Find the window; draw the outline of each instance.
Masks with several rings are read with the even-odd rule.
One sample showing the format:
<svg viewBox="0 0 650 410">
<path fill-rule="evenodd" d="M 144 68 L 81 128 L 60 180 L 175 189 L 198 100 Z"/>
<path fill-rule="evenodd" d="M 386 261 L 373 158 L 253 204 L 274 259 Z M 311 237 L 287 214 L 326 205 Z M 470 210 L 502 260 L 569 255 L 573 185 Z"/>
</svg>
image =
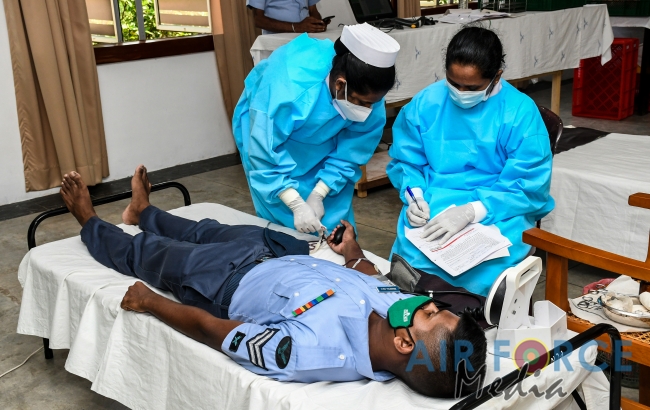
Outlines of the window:
<svg viewBox="0 0 650 410">
<path fill-rule="evenodd" d="M 118 43 L 134 41 L 189 36 L 201 33 L 211 33 L 209 0 L 86 0 L 92 37 L 92 41 L 96 43 Z"/>
<path fill-rule="evenodd" d="M 119 11 L 118 0 L 86 0 L 88 12 L 91 33 L 93 42 L 102 43 L 113 43 L 122 42 L 122 30 L 119 17 Z"/>
<path fill-rule="evenodd" d="M 155 0 L 155 8 L 156 26 L 158 30 L 164 30 L 184 32 L 193 32 L 210 33 L 211 29 L 209 0 Z"/>
</svg>

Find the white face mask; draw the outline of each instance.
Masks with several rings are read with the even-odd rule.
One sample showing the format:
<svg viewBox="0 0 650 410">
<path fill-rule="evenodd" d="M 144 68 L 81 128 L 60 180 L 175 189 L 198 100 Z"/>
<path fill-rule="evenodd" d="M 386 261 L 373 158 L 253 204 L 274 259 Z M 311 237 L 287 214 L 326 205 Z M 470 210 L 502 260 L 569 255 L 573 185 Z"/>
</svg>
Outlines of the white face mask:
<svg viewBox="0 0 650 410">
<path fill-rule="evenodd" d="M 449 94 L 453 102 L 459 107 L 464 109 L 468 109 L 473 107 L 480 103 L 480 102 L 485 101 L 490 97 L 487 91 L 491 89 L 491 85 L 494 80 L 494 78 L 490 83 L 485 90 L 477 91 L 460 91 L 455 87 L 448 82 L 446 82 L 449 92 Z"/>
<path fill-rule="evenodd" d="M 355 122 L 364 122 L 372 112 L 372 108 L 363 107 L 352 103 L 347 100 L 347 81 L 345 84 L 345 99 L 341 100 L 337 99 L 335 94 L 332 103 L 338 108 L 337 112 L 338 111 L 344 119 L 348 119 Z"/>
</svg>

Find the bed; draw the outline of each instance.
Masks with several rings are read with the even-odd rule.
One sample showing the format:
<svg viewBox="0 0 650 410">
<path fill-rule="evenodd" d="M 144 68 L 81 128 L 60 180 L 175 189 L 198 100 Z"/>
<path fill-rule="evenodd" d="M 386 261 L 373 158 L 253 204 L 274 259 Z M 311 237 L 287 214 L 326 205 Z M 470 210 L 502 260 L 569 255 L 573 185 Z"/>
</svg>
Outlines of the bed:
<svg viewBox="0 0 650 410">
<path fill-rule="evenodd" d="M 125 292 L 136 280 L 100 265 L 93 260 L 78 236 L 34 247 L 26 254 L 19 267 L 18 277 L 24 290 L 17 332 L 49 339 L 49 347 L 53 349 L 69 349 L 65 370 L 92 381 L 92 390 L 134 409 L 174 409 L 178 408 L 215 409 L 346 409 L 350 408 L 387 409 L 403 408 L 424 409 L 450 409 L 457 401 L 428 398 L 413 392 L 397 379 L 383 383 L 366 380 L 346 383 L 321 382 L 310 384 L 280 382 L 248 372 L 226 356 L 175 331 L 151 315 L 123 311 L 119 306 Z M 594 364 L 597 349 L 592 345 L 583 350 L 580 356 L 577 351 L 567 357 L 573 369 L 546 367 L 539 376 L 531 376 L 523 381 L 521 391 L 528 392 L 534 384 L 543 393 L 561 378 L 564 393 L 578 389 L 589 409 L 601 408 L 609 397 L 609 384 L 602 372 L 590 372 L 579 364 L 581 360 Z M 216 204 L 202 203 L 171 210 L 173 214 L 195 220 L 214 218 L 223 223 L 268 226 L 268 221 Z M 479 408 L 497 408 L 562 409 L 577 408 L 570 394 L 538 399 L 532 394 L 515 394 L 507 399 L 502 395 L 484 404 Z M 491 381 L 516 369 L 511 359 L 497 359 L 489 354 L 486 382 Z M 342 257 L 326 247 L 317 251 L 313 256 L 343 264 Z M 385 273 L 391 267 L 387 260 L 366 251 L 367 256 Z M 270 227 L 298 236 L 302 235 L 289 229 L 271 225 Z M 139 229 L 131 226 L 120 226 L 128 233 L 135 234 Z M 495 331 L 487 331 L 488 340 L 494 339 Z M 171 294 L 155 290 L 172 300 Z"/>
<path fill-rule="evenodd" d="M 641 260 L 646 259 L 648 233 L 647 228 L 650 224 L 650 212 L 644 209 L 627 205 L 628 197 L 637 192 L 650 192 L 650 177 L 647 154 L 650 149 L 650 136 L 642 135 L 610 134 L 605 137 L 578 147 L 555 157 L 553 163 L 553 177 L 551 185 L 551 194 L 556 202 L 554 210 L 542 220 L 542 226 L 546 231 L 577 242 L 634 259 Z"/>
</svg>

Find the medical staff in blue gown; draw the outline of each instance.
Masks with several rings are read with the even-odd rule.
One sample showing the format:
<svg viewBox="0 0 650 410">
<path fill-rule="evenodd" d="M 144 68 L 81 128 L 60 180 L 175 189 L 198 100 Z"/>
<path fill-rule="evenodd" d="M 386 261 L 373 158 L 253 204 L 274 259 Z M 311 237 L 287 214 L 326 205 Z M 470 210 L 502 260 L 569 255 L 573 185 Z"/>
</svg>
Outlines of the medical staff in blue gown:
<svg viewBox="0 0 650 410">
<path fill-rule="evenodd" d="M 278 49 L 254 68 L 245 80 L 245 89 L 234 112 L 233 131 L 258 216 L 303 232 L 331 231 L 343 218 L 353 224 L 352 197 L 355 183 L 361 176 L 360 166 L 368 162 L 380 140 L 386 119 L 383 97 L 395 83 L 395 61 L 399 47 L 398 43 L 385 33 L 367 24 L 345 27 L 338 41 L 312 39 L 304 34 Z"/>
<path fill-rule="evenodd" d="M 522 233 L 553 209 L 555 203 L 549 194 L 552 159 L 548 134 L 535 103 L 501 78 L 504 56 L 501 42 L 492 31 L 479 27 L 466 27 L 454 36 L 446 51 L 446 81 L 439 81 L 422 90 L 401 111 L 393 127 L 394 142 L 389 153 L 393 159 L 387 167 L 388 176 L 405 204 L 398 221 L 397 237 L 391 253 L 401 255 L 414 267 L 436 276 L 452 285 L 485 297 L 499 274 L 524 259 L 532 248 L 522 242 Z M 512 243 L 509 256 L 486 261 L 458 276 L 452 277 L 432 262 L 405 238 L 405 228 L 425 227 L 422 236 L 428 240 L 439 239 L 443 243 L 473 221 L 486 225 L 495 224 Z M 408 193 L 407 187 L 411 188 L 415 202 Z"/>
</svg>

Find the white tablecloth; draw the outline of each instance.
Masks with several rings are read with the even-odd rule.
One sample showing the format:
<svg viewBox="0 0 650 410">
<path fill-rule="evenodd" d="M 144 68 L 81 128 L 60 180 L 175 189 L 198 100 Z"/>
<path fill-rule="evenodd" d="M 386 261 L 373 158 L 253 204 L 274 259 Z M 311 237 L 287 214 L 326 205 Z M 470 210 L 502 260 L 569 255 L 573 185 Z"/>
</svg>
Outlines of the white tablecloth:
<svg viewBox="0 0 650 410">
<path fill-rule="evenodd" d="M 24 290 L 17 333 L 49 338 L 52 349 L 71 349 L 65 365 L 67 371 L 92 381 L 93 390 L 135 409 L 371 409 L 448 409 L 455 401 L 431 399 L 415 393 L 397 379 L 383 383 L 366 380 L 344 383 L 321 382 L 309 384 L 280 382 L 249 372 L 226 356 L 175 331 L 151 315 L 124 311 L 118 306 L 127 289 L 137 279 L 122 275 L 95 262 L 78 236 L 39 246 L 31 250 L 22 261 L 18 275 Z M 552 364 L 538 376 L 523 381 L 522 390 L 528 392 L 534 384 L 541 393 L 549 389 L 557 391 L 556 381 L 561 379 L 560 385 L 564 393 L 570 392 L 580 385 L 589 409 L 599 409 L 608 399 L 608 383 L 602 373 L 590 373 L 580 362 L 594 364 L 596 349 L 592 346 L 583 351 L 568 355 L 571 371 L 563 363 L 557 371 Z M 194 220 L 211 217 L 224 223 L 266 225 L 265 220 L 217 204 L 197 204 L 172 211 L 172 213 Z M 537 399 L 532 393 L 524 397 L 515 394 L 507 400 L 502 396 L 480 407 L 484 409 L 547 409 L 557 406 L 566 410 L 569 396 L 552 395 L 549 400 Z M 500 370 L 495 370 L 496 359 L 489 355 L 487 381 L 515 370 L 512 359 L 498 359 Z M 340 263 L 343 259 L 328 248 L 314 256 Z M 366 255 L 385 272 L 389 262 L 366 251 Z M 127 231 L 135 233 L 138 228 L 128 227 Z"/>
<path fill-rule="evenodd" d="M 612 27 L 640 27 L 650 29 L 650 17 L 610 17 L 610 20 Z"/>
<path fill-rule="evenodd" d="M 560 70 L 578 67 L 580 59 L 598 56 L 602 56 L 603 63 L 611 59 L 610 47 L 613 40 L 613 34 L 606 5 L 597 5 L 550 12 L 531 12 L 515 14 L 513 18 L 486 21 L 484 25 L 497 31 L 504 45 L 506 68 L 503 75 L 505 79 L 516 79 Z M 401 49 L 396 63 L 397 81 L 395 86 L 386 97 L 386 102 L 394 102 L 410 98 L 429 84 L 445 78 L 443 59 L 444 50 L 455 33 L 460 29 L 460 25 L 440 23 L 434 26 L 426 26 L 416 29 L 393 30 L 389 34 L 400 43 Z M 255 64 L 269 56 L 272 51 L 296 37 L 293 32 L 258 36 L 251 49 L 251 54 Z M 341 29 L 334 29 L 320 34 L 311 34 L 315 38 L 328 38 L 334 41 L 340 36 Z"/>
<path fill-rule="evenodd" d="M 556 207 L 542 222 L 542 229 L 578 242 L 639 260 L 645 260 L 648 247 L 648 233 L 650 229 L 650 210 L 627 205 L 629 195 L 639 192 L 650 193 L 650 136 L 610 134 L 608 136 L 583 146 L 561 153 L 554 157 L 551 190 L 551 194 L 556 202 Z"/>
</svg>

